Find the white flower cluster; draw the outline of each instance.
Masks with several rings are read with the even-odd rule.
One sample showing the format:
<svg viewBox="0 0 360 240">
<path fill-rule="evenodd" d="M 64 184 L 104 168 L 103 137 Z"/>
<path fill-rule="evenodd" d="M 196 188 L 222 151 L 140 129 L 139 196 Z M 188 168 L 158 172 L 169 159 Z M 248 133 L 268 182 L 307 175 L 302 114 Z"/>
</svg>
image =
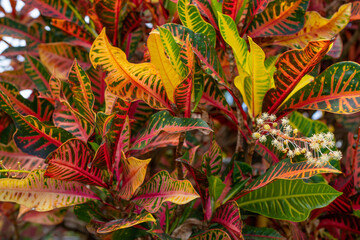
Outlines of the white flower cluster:
<svg viewBox="0 0 360 240">
<path fill-rule="evenodd" d="M 303 154 L 309 164 L 314 164 L 317 166 L 324 166 L 330 159 L 340 160 L 343 154 L 339 151 L 333 151 L 332 149 L 335 145 L 333 132 L 315 134 L 310 137 L 298 137 L 298 129 L 293 129 L 289 123 L 289 119 L 285 117 L 280 120 L 281 124 L 279 127 L 275 115 L 269 115 L 268 113 L 264 113 L 256 119 L 257 126 L 258 130 L 252 134 L 254 139 L 258 139 L 262 143 L 266 142 L 269 136 L 271 139 L 271 143 L 276 149 L 286 154 L 290 158 Z"/>
</svg>

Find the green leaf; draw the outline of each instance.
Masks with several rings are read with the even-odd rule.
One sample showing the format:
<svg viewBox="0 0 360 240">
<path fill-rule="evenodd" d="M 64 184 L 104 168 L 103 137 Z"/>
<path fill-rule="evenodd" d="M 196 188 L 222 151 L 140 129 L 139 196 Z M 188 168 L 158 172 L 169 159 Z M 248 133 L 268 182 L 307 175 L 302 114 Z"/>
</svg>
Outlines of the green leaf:
<svg viewBox="0 0 360 240">
<path fill-rule="evenodd" d="M 210 196 L 212 196 L 214 201 L 215 201 L 219 198 L 222 193 L 222 192 L 226 186 L 226 184 L 224 184 L 220 178 L 221 177 L 214 176 L 210 176 L 209 178 L 208 176 L 209 186 L 209 192 Z"/>
<path fill-rule="evenodd" d="M 278 180 L 266 186 L 249 193 L 237 200 L 239 207 L 249 211 L 258 213 L 267 217 L 284 220 L 299 222 L 307 219 L 312 209 L 324 207 L 331 203 L 337 197 L 341 195 L 342 193 L 335 190 L 330 186 L 326 184 L 311 184 L 305 183 L 301 180 Z"/>
<path fill-rule="evenodd" d="M 185 43 L 186 38 L 189 38 L 191 45 L 192 43 L 192 48 L 194 52 L 201 62 L 201 66 L 204 71 L 211 76 L 221 83 L 226 83 L 226 79 L 217 54 L 215 48 L 211 47 L 211 43 L 210 39 L 206 36 L 200 33 L 195 33 L 191 30 L 181 25 L 175 24 L 166 24 L 161 26 L 167 29 L 171 32 L 174 37 L 176 41 L 180 42 Z"/>
<path fill-rule="evenodd" d="M 245 225 L 246 226 L 242 229 L 242 233 L 245 240 L 264 240 L 268 239 L 283 240 L 285 239 L 282 235 L 275 230 L 270 228 L 262 228 Z"/>
<path fill-rule="evenodd" d="M 291 114 L 289 118 L 290 124 L 294 129 L 298 129 L 302 134 L 303 135 L 307 137 L 311 137 L 314 134 L 324 132 L 329 132 L 327 125 L 320 121 L 316 121 L 306 117 L 302 114 L 296 111 Z"/>
<path fill-rule="evenodd" d="M 226 15 L 219 12 L 218 14 L 219 22 L 219 26 L 221 34 L 224 39 L 231 47 L 233 51 L 235 56 L 236 62 L 239 72 L 240 72 L 240 69 L 245 69 L 245 64 L 247 59 L 248 51 L 247 45 L 245 39 L 241 38 L 239 34 L 235 23 L 231 17 Z"/>
<path fill-rule="evenodd" d="M 179 0 L 178 3 L 178 9 L 179 17 L 184 26 L 190 29 L 196 33 L 201 33 L 208 37 L 211 41 L 213 47 L 215 47 L 216 39 L 216 34 L 215 30 L 212 25 L 208 23 L 202 18 L 200 13 L 198 9 L 193 5 L 191 5 L 189 0 Z"/>
<path fill-rule="evenodd" d="M 220 229 L 210 229 L 212 230 L 208 230 L 203 233 L 198 234 L 190 238 L 189 240 L 226 240 L 231 240 L 230 236 L 224 231 Z"/>
<path fill-rule="evenodd" d="M 360 86 L 357 81 L 360 77 L 360 64 L 353 62 L 341 62 L 333 65 L 328 68 L 317 77 L 310 83 L 298 91 L 280 107 L 280 110 L 291 109 L 302 109 L 321 110 L 334 113 L 343 114 L 348 114 L 360 111 Z"/>
<path fill-rule="evenodd" d="M 222 165 L 222 152 L 220 147 L 215 140 L 216 139 L 213 139 L 211 144 L 211 148 L 204 154 L 202 162 L 202 168 L 203 172 L 207 173 L 208 176 L 212 175 L 216 175 L 220 172 Z"/>
<path fill-rule="evenodd" d="M 37 89 L 43 97 L 50 98 L 51 96 L 50 88 L 49 83 L 50 75 L 46 69 L 40 61 L 33 57 L 27 54 L 25 55 L 24 68 L 25 72 L 34 83 Z"/>
</svg>

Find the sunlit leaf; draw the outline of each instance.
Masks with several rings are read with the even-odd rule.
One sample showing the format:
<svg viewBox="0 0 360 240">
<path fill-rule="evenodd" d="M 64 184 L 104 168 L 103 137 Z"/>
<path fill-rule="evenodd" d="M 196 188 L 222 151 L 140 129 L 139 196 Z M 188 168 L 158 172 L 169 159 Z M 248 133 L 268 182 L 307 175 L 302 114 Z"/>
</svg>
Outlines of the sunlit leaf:
<svg viewBox="0 0 360 240">
<path fill-rule="evenodd" d="M 146 183 L 142 186 L 133 198 L 132 202 L 144 208 L 148 211 L 152 213 L 157 212 L 163 202 L 167 202 L 168 201 L 177 204 L 184 204 L 189 202 L 199 197 L 191 184 L 188 180 L 176 180 L 172 179 L 167 171 L 161 171 L 155 175 Z"/>
<path fill-rule="evenodd" d="M 348 114 L 358 112 L 360 109 L 358 102 L 360 101 L 360 86 L 357 82 L 360 76 L 360 65 L 353 62 L 341 62 L 333 65 L 328 68 L 317 77 L 309 84 L 295 93 L 292 98 L 286 101 L 280 108 L 282 110 L 286 108 L 297 109 L 308 109 L 328 111 L 329 112 L 343 114 Z"/>
<path fill-rule="evenodd" d="M 44 178 L 44 170 L 32 171 L 25 179 L 0 179 L 0 201 L 15 202 L 37 211 L 49 211 L 53 209 L 70 206 L 83 203 L 92 199 L 99 199 L 94 193 L 83 185 L 76 182 L 64 181 L 48 178 Z"/>
<path fill-rule="evenodd" d="M 249 211 L 258 213 L 271 218 L 287 220 L 297 222 L 305 220 L 309 215 L 311 210 L 327 206 L 330 203 L 338 196 L 342 194 L 335 190 L 330 186 L 324 183 L 313 184 L 304 183 L 303 180 L 277 180 L 270 184 L 251 192 L 237 200 L 239 207 Z"/>
<path fill-rule="evenodd" d="M 100 65 L 108 74 L 105 80 L 106 83 L 110 92 L 129 101 L 143 100 L 152 107 L 158 109 L 171 109 L 169 101 L 166 95 L 165 89 L 161 81 L 159 72 L 156 70 L 155 66 L 151 63 L 132 64 L 127 61 L 125 53 L 121 50 L 110 45 L 104 31 L 104 29 L 99 36 L 98 36 L 93 45 L 90 52 L 90 58 L 94 67 Z"/>
</svg>

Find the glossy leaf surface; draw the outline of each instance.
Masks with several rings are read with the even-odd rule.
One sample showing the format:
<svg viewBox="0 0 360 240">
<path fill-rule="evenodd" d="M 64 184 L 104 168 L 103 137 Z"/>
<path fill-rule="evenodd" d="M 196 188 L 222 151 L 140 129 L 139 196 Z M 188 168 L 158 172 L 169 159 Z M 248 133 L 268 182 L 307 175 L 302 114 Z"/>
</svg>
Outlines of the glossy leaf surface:
<svg viewBox="0 0 360 240">
<path fill-rule="evenodd" d="M 305 183 L 301 180 L 278 180 L 266 186 L 249 193 L 237 200 L 239 207 L 254 212 L 276 219 L 280 219 L 294 221 L 296 222 L 305 220 L 308 217 L 311 210 L 317 208 L 325 207 L 334 200 L 338 196 L 342 194 L 326 184 L 309 184 Z"/>
<path fill-rule="evenodd" d="M 90 190 L 80 183 L 57 180 L 49 178 L 44 178 L 44 171 L 42 170 L 31 172 L 25 179 L 0 179 L 0 201 L 14 202 L 26 206 L 27 208 L 34 209 L 38 211 L 48 211 L 57 208 L 65 207 L 83 203 L 92 199 L 98 199 L 98 197 Z"/>
<path fill-rule="evenodd" d="M 148 212 L 153 213 L 158 211 L 161 206 L 163 202 L 171 202 L 177 204 L 184 204 L 189 202 L 199 197 L 192 185 L 188 180 L 176 180 L 172 179 L 167 171 L 161 171 L 155 175 L 146 183 L 142 186 L 132 200 L 136 204 L 140 206 L 145 208 Z"/>
</svg>

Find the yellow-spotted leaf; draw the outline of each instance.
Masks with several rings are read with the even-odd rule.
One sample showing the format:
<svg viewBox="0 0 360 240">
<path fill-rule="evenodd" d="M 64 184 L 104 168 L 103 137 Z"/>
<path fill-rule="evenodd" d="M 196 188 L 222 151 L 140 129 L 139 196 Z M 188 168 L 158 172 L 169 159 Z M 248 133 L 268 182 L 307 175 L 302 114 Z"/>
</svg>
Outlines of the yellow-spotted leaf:
<svg viewBox="0 0 360 240">
<path fill-rule="evenodd" d="M 31 172 L 25 179 L 14 179 L 6 178 L 0 179 L 0 201 L 13 202 L 23 205 L 28 208 L 38 211 L 49 211 L 56 208 L 66 207 L 84 203 L 92 199 L 99 199 L 93 192 L 84 185 L 77 182 L 63 181 L 44 177 L 44 169 Z"/>
<path fill-rule="evenodd" d="M 88 52 L 84 49 L 78 46 L 77 46 L 62 42 L 57 42 L 59 43 L 55 43 L 41 44 L 39 46 L 39 50 L 40 60 L 55 77 L 61 80 L 66 80 L 70 69 L 73 63 L 75 58 L 79 64 L 85 69 L 89 68 L 91 64 L 89 62 Z"/>
<path fill-rule="evenodd" d="M 95 101 L 91 86 L 91 82 L 86 72 L 82 69 L 76 59 L 73 64 L 69 73 L 68 80 L 70 84 L 70 88 L 73 95 L 74 104 L 77 110 L 90 124 L 94 125 L 95 119 L 95 114 L 93 111 L 94 101 Z"/>
<path fill-rule="evenodd" d="M 158 28 L 158 29 L 160 33 L 160 37 L 167 54 L 169 57 L 172 65 L 176 71 L 181 77 L 181 79 L 184 79 L 189 74 L 185 65 L 182 61 L 180 56 L 180 52 L 181 48 L 180 47 L 175 40 L 173 36 L 169 30 L 165 28 Z"/>
<path fill-rule="evenodd" d="M 312 71 L 330 49 L 332 45 L 332 40 L 320 40 L 318 41 L 311 41 L 305 48 L 298 50 L 291 50 L 284 53 L 280 56 L 275 65 L 276 69 L 273 76 L 276 87 L 269 90 L 266 94 L 263 104 L 263 111 L 274 113 L 289 95 L 301 81 L 306 74 Z"/>
<path fill-rule="evenodd" d="M 240 72 L 239 68 L 244 68 L 247 58 L 248 50 L 246 42 L 243 38 L 241 38 L 239 34 L 235 23 L 231 17 L 226 15 L 219 12 L 218 13 L 218 19 L 219 23 L 218 23 L 221 34 L 223 38 L 231 47 L 234 53 L 238 69 Z"/>
<path fill-rule="evenodd" d="M 121 49 L 111 46 L 105 33 L 105 28 L 96 39 L 94 42 L 90 52 L 90 58 L 94 67 L 101 66 L 108 74 L 105 80 L 107 84 L 107 89 L 112 93 L 126 100 L 130 101 L 143 100 L 152 107 L 158 109 L 171 109 L 170 103 L 167 97 L 164 85 L 162 84 L 160 75 L 155 66 L 151 63 L 145 63 L 135 64 L 128 62 L 125 54 Z"/>
<path fill-rule="evenodd" d="M 146 183 L 142 186 L 132 200 L 136 204 L 146 209 L 149 213 L 156 213 L 164 202 L 171 202 L 177 204 L 185 204 L 199 197 L 199 194 L 195 190 L 189 180 L 176 180 L 170 177 L 169 173 L 166 171 L 161 171 L 156 174 Z"/>
<path fill-rule="evenodd" d="M 360 20 L 360 1 L 354 1 L 356 2 L 352 2 L 351 9 L 351 14 L 350 21 L 359 20 Z"/>
<path fill-rule="evenodd" d="M 159 72 L 161 79 L 166 91 L 168 97 L 170 101 L 174 102 L 174 91 L 176 87 L 180 84 L 181 80 L 180 75 L 176 72 L 171 63 L 168 57 L 166 56 L 164 47 L 161 41 L 160 35 L 158 31 L 154 30 L 150 33 L 147 41 L 147 45 L 150 53 L 151 61 Z"/>
<path fill-rule="evenodd" d="M 353 62 L 341 62 L 333 65 L 328 68 L 318 76 L 310 83 L 298 91 L 280 107 L 280 110 L 289 109 L 306 109 L 327 111 L 329 112 L 341 114 L 348 114 L 360 111 L 360 86 L 358 83 L 360 76 L 360 64 Z"/>
<path fill-rule="evenodd" d="M 257 37 L 280 36 L 294 34 L 300 30 L 304 26 L 305 18 L 304 16 L 308 5 L 309 0 L 274 0 L 268 4 L 264 11 L 259 14 L 255 15 L 255 16 L 248 29 L 248 35 L 254 38 Z"/>
<path fill-rule="evenodd" d="M 244 66 L 245 73 L 239 72 L 240 75 L 236 77 L 234 81 L 235 85 L 240 91 L 243 97 L 244 101 L 248 105 L 250 115 L 254 118 L 260 114 L 262 110 L 262 105 L 264 97 L 267 91 L 271 88 L 272 84 L 271 78 L 266 68 L 264 63 L 265 59 L 265 54 L 261 48 L 249 37 L 250 51 L 247 56 L 246 62 Z"/>
<path fill-rule="evenodd" d="M 56 179 L 67 181 L 74 181 L 86 184 L 94 185 L 103 187 L 107 187 L 104 176 L 103 172 L 98 168 L 92 164 L 92 162 L 94 155 L 90 148 L 88 147 L 86 143 L 78 139 L 70 139 L 53 152 L 47 157 L 46 162 L 49 164 L 47 168 L 44 176 Z"/>
<path fill-rule="evenodd" d="M 210 229 L 212 230 L 208 230 L 200 234 L 198 234 L 190 238 L 189 240 L 209 240 L 207 239 L 216 240 L 231 240 L 231 238 L 224 230 L 218 229 Z"/>
<path fill-rule="evenodd" d="M 21 204 L 19 212 L 18 219 L 18 220 L 23 221 L 44 225 L 53 226 L 62 223 L 67 212 L 67 208 L 58 209 L 54 209 L 49 211 L 43 212 L 35 211 L 27 208 L 22 205 Z"/>
<path fill-rule="evenodd" d="M 184 26 L 190 29 L 196 33 L 201 33 L 209 37 L 213 46 L 215 46 L 216 38 L 216 32 L 213 26 L 205 21 L 202 17 L 199 11 L 196 6 L 192 5 L 189 0 L 179 0 L 178 3 L 178 9 L 179 17 Z"/>
<path fill-rule="evenodd" d="M 339 10 L 329 19 L 322 17 L 319 13 L 310 11 L 306 13 L 305 19 L 305 24 L 303 28 L 298 32 L 292 35 L 274 38 L 272 44 L 281 45 L 293 48 L 303 48 L 311 41 L 325 39 L 331 39 L 337 35 L 348 23 L 350 18 L 351 12 L 351 3 L 348 3 L 341 6 Z"/>
<path fill-rule="evenodd" d="M 23 152 L 17 147 L 14 141 L 12 141 L 7 144 L 8 145 L 0 144 L 0 153 L 2 164 L 8 169 L 19 169 L 27 171 L 31 171 L 35 169 L 45 169 L 46 165 L 45 163 L 45 159 L 30 155 Z M 17 178 L 26 177 L 27 173 L 25 172 L 23 173 L 17 173 L 16 176 Z"/>
<path fill-rule="evenodd" d="M 97 230 L 98 233 L 108 233 L 116 231 L 120 229 L 125 229 L 144 222 L 156 222 L 155 218 L 149 213 L 142 213 L 141 215 L 137 215 L 132 217 L 123 219 L 119 219 L 108 222 L 99 228 Z"/>
<path fill-rule="evenodd" d="M 120 162 L 122 171 L 122 183 L 121 187 L 118 192 L 118 196 L 123 199 L 128 200 L 130 200 L 133 195 L 138 188 L 143 182 L 145 178 L 147 167 L 151 160 L 152 159 L 141 160 L 134 157 L 125 158 L 124 154 L 121 158 Z"/>
</svg>

